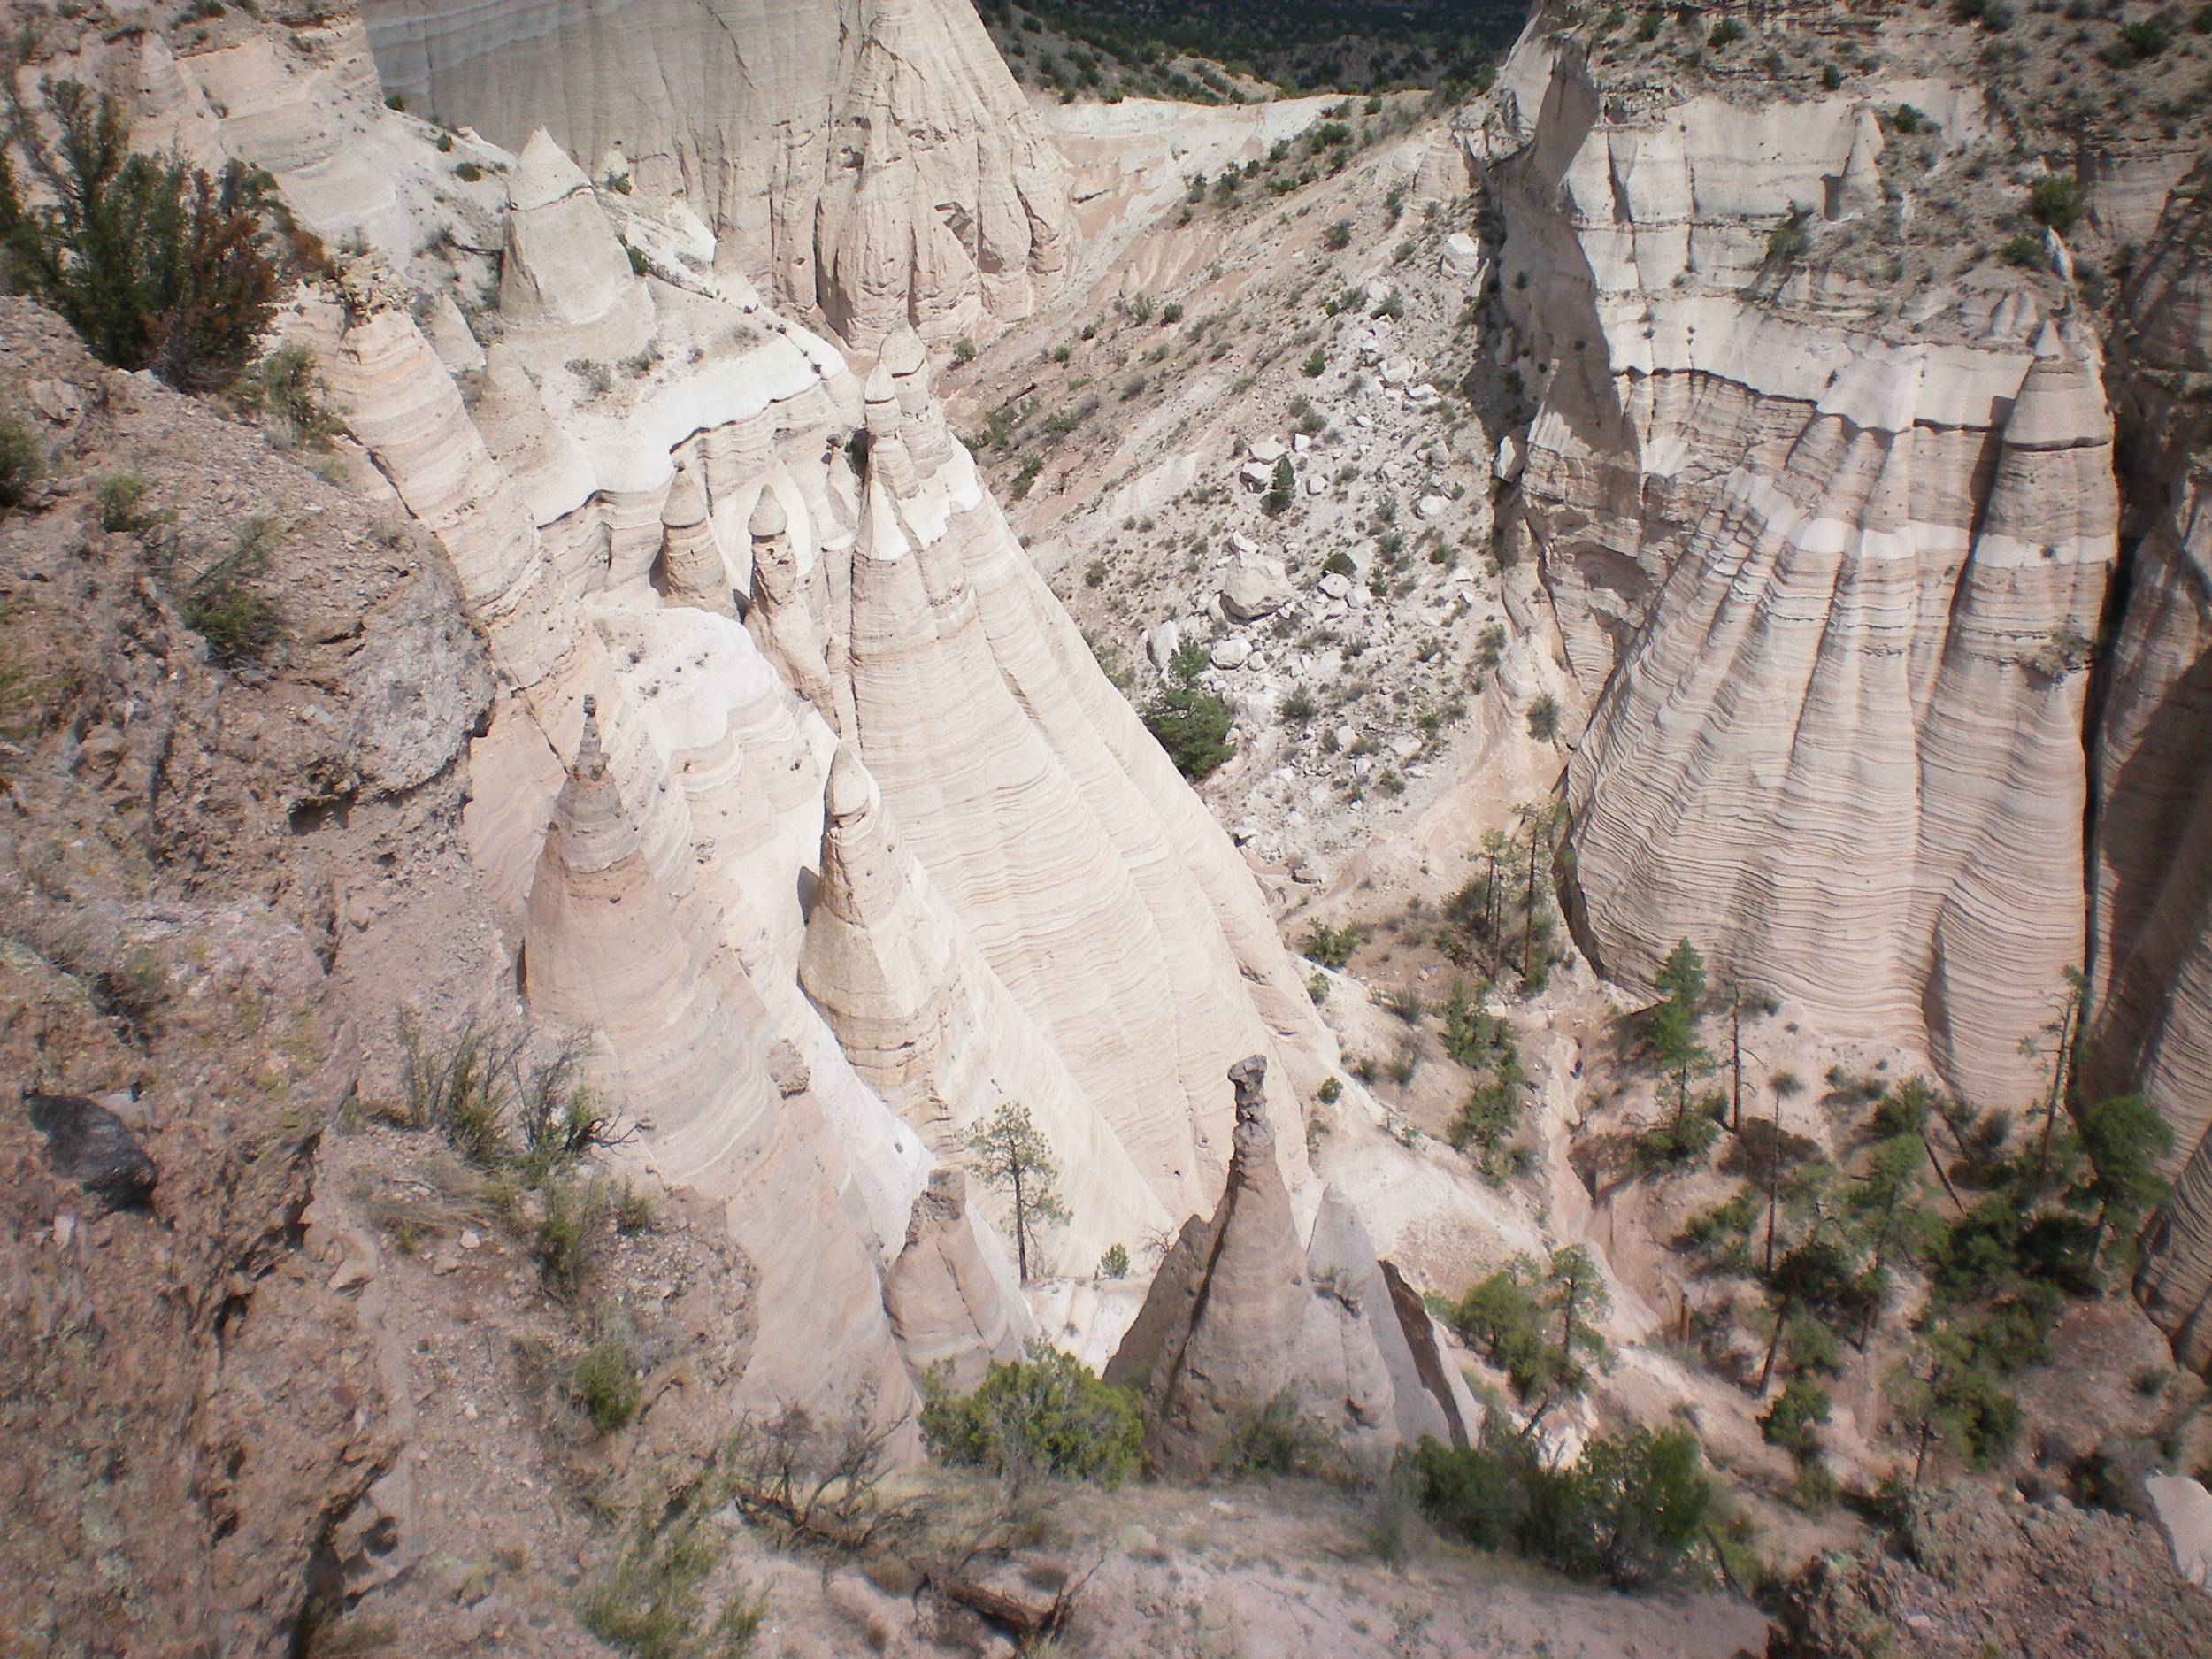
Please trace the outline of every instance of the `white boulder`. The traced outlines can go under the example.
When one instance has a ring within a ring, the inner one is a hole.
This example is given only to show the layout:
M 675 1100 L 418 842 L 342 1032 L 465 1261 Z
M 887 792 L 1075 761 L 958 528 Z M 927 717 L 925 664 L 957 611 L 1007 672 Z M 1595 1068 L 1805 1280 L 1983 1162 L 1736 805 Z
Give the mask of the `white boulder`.
M 2212 1578 L 2212 1494 L 2195 1479 L 2156 1474 L 2143 1482 L 2154 1520 L 2171 1553 L 2177 1573 L 2188 1582 L 2205 1589 Z
M 1237 621 L 1251 621 L 1273 614 L 1292 600 L 1292 592 L 1279 566 L 1265 559 L 1240 560 L 1230 571 L 1219 592 L 1224 613 Z
M 1171 619 L 1159 623 L 1144 635 L 1144 648 L 1148 659 L 1157 672 L 1164 674 L 1183 637 L 1184 628 L 1180 622 Z
M 1493 465 L 1494 476 L 1509 483 L 1519 476 L 1525 463 L 1522 443 L 1514 435 L 1508 434 L 1499 440 Z

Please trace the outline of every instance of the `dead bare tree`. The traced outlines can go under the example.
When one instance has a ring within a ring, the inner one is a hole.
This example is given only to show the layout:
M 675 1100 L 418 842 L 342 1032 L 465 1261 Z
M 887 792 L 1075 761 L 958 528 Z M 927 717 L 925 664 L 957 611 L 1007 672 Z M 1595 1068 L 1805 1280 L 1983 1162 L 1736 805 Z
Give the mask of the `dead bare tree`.
M 984 1582 L 974 1571 L 979 1563 L 1005 1557 L 1041 1535 L 1043 1520 L 1059 1499 L 1053 1482 L 1035 1479 L 1013 1482 L 980 1478 L 942 1491 L 893 1491 L 891 1448 L 908 1419 L 879 1420 L 872 1397 L 857 1394 L 841 1419 L 826 1422 L 795 1406 L 772 1417 L 748 1417 L 726 1440 L 717 1462 L 721 1489 L 746 1523 L 767 1532 L 787 1548 L 819 1552 L 833 1559 L 900 1557 L 917 1571 L 916 1600 L 930 1595 L 968 1609 L 1025 1642 L 1062 1628 L 1098 1563 L 1064 1581 L 1049 1601 Z

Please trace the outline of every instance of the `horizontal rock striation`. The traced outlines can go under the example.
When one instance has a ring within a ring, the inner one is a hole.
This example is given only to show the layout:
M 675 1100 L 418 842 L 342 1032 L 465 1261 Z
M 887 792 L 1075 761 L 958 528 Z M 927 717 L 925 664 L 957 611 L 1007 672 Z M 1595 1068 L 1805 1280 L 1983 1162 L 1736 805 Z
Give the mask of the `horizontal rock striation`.
M 721 259 L 794 304 L 815 307 L 845 342 L 866 350 L 906 324 L 946 342 L 995 319 L 1024 317 L 1058 281 L 1071 237 L 1062 165 L 965 0 L 641 0 L 612 8 L 576 0 L 518 0 L 495 6 L 441 0 L 365 0 L 367 36 L 385 85 L 419 110 L 466 124 L 513 148 L 541 125 L 588 165 L 646 196 L 687 201 L 721 240 Z
M 1878 326 L 1864 296 L 1770 257 L 1769 235 L 1795 211 L 1847 219 L 1880 200 L 1882 133 L 1866 102 L 1845 98 L 1748 109 L 1715 98 L 1608 102 L 1575 44 L 1533 25 L 1468 134 L 1508 229 L 1498 259 L 1512 332 L 1503 355 L 1538 400 L 1508 541 L 1522 618 L 1548 636 L 1593 712 L 1568 772 L 1572 914 L 1582 940 L 1609 973 L 1646 981 L 1677 939 L 1693 939 L 1724 977 L 1793 998 L 1830 1033 L 1916 1039 L 1955 1087 L 1994 1105 L 2024 1099 L 2036 1068 L 2017 1048 L 2063 998 L 2063 971 L 2083 961 L 2084 672 L 2116 549 L 2117 501 L 2096 341 L 2017 290 L 1933 296 L 1908 326 Z M 1984 120 L 1970 90 L 1909 87 L 1953 143 Z

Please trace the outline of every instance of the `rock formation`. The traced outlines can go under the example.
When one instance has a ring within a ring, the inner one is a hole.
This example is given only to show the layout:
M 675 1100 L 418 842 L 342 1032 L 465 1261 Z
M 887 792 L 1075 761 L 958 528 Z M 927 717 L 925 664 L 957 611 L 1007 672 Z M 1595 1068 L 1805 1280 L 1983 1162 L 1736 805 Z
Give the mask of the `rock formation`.
M 532 134 L 511 175 L 500 272 L 499 310 L 554 347 L 577 345 L 573 356 L 627 356 L 642 346 L 652 316 L 644 285 L 632 270 L 624 247 L 596 204 L 591 184 L 568 156 L 542 128 Z
M 1770 229 L 1807 203 L 1847 218 L 1877 201 L 1879 136 L 1863 98 L 1750 109 L 1712 96 L 1605 102 L 1574 40 L 1555 40 L 1539 18 L 1471 137 L 1508 227 L 1499 260 L 1514 337 L 1501 351 L 1540 396 L 1508 541 L 1524 622 L 1549 634 L 1593 714 L 1569 771 L 1573 920 L 1607 972 L 1646 979 L 1677 939 L 1696 942 L 1721 976 L 1792 997 L 1834 1036 L 1913 1033 L 1953 1086 L 1993 1104 L 2026 1098 L 2036 1071 L 2017 1044 L 2050 1018 L 2085 949 L 2081 916 L 2085 662 L 2074 642 L 2094 634 L 2116 543 L 2110 434 L 2095 339 L 2017 293 L 1985 288 L 1925 298 L 1907 332 L 1877 326 L 1864 301 L 1830 297 L 1765 257 Z M 1947 142 L 1979 128 L 1973 93 L 1953 90 L 1937 113 Z
M 921 867 L 1026 1015 L 1043 1031 L 1171 1215 L 1206 1201 L 1222 1175 L 1229 1124 L 1210 1084 L 1238 1053 L 1271 1045 L 1297 1087 L 1310 1056 L 1269 1034 L 1312 1029 L 1310 1004 L 1225 836 L 1178 778 L 1039 579 L 929 396 L 922 354 L 892 343 L 868 384 L 869 486 L 851 565 L 851 676 L 863 757 Z M 1270 1105 L 1286 1127 L 1296 1121 L 1279 1094 Z M 946 718 L 915 718 L 916 710 L 947 710 Z
M 1426 1311 L 1401 1306 L 1352 1207 L 1333 1192 L 1325 1196 L 1310 1248 L 1301 1247 L 1297 1225 L 1277 1164 L 1262 1091 L 1265 1061 L 1254 1055 L 1229 1069 L 1236 1102 L 1235 1148 L 1223 1193 L 1210 1219 L 1192 1216 L 1157 1271 L 1141 1311 L 1105 1371 L 1106 1380 L 1138 1388 L 1144 1398 L 1148 1455 L 1157 1468 L 1187 1478 L 1213 1469 L 1237 1431 L 1280 1397 L 1340 1433 L 1354 1454 L 1425 1435 L 1465 1439 L 1463 1418 L 1449 1395 L 1429 1393 L 1432 1371 L 1416 1361 L 1416 1345 L 1434 1355 Z
M 905 1360 L 918 1379 L 941 1364 L 944 1384 L 956 1393 L 971 1391 L 981 1381 L 988 1363 L 1018 1360 L 1033 1322 L 1006 1256 L 989 1228 L 978 1225 L 968 1207 L 965 1173 L 956 1168 L 933 1171 L 927 1188 L 917 1197 L 903 1248 L 885 1277 L 884 1301 Z
M 1054 1148 L 1071 1219 L 1044 1243 L 1050 1265 L 1087 1270 L 1112 1244 L 1138 1247 L 1221 1178 L 1231 1120 L 1207 1084 L 1235 1054 L 1261 1048 L 1291 1081 L 1270 1103 L 1287 1124 L 1335 1055 L 1236 855 L 1110 686 L 1025 560 L 929 393 L 925 348 L 910 328 L 891 334 L 864 397 L 833 348 L 766 309 L 744 277 L 686 263 L 680 213 L 592 185 L 546 134 L 534 134 L 500 208 L 502 319 L 466 404 L 394 271 L 423 245 L 415 219 L 386 247 L 377 219 L 317 224 L 334 241 L 365 236 L 338 302 L 303 303 L 287 326 L 316 350 L 352 432 L 405 510 L 439 539 L 502 683 L 472 754 L 468 841 L 534 1018 L 589 1035 L 608 1093 L 630 1103 L 644 1131 L 630 1150 L 672 1183 L 719 1200 L 782 1330 L 833 1309 L 839 1341 L 761 1345 L 742 1382 L 749 1399 L 823 1399 L 868 1391 L 895 1414 L 914 1367 L 884 1309 L 884 1274 L 902 1253 L 927 1167 L 964 1158 L 966 1129 L 1006 1100 L 1022 1102 Z M 1019 1322 L 979 1312 L 964 1357 L 925 1272 L 910 1264 L 907 1328 L 933 1330 L 927 1356 L 967 1365 Z M 391 111 L 359 117 L 375 146 L 407 157 L 430 136 Z M 864 412 L 873 443 L 862 476 L 849 466 L 846 438 Z M 971 1229 L 999 1217 L 995 1198 L 964 1210 Z M 456 210 L 432 194 L 403 200 L 426 215 Z M 643 275 L 621 250 L 655 250 Z
M 2141 1088 L 2175 1132 L 2175 1197 L 2150 1233 L 2138 1288 L 2185 1361 L 2201 1369 L 2212 1357 L 2212 496 L 2204 464 L 2206 414 L 2174 389 L 2212 370 L 2212 221 L 2202 169 L 2179 191 L 2124 291 L 2115 364 L 2132 463 L 2124 479 L 2136 543 L 2124 613 L 2110 662 L 2097 767 L 2090 1041 L 2085 1083 L 2094 1095 Z
M 826 565 L 817 561 L 812 583 L 803 588 L 787 533 L 788 517 L 774 492 L 764 489 L 749 521 L 752 574 L 751 603 L 745 621 L 757 643 L 823 718 L 841 732 L 850 729 L 849 689 L 841 692 L 829 672 L 826 627 L 829 596 Z
M 964 0 L 649 0 L 612 10 L 572 0 L 527 7 L 461 6 L 443 0 L 368 0 L 362 9 L 383 84 L 414 108 L 471 126 L 511 148 L 544 126 L 571 154 L 645 197 L 687 203 L 715 232 L 722 268 L 744 271 L 793 304 L 816 308 L 845 342 L 865 350 L 909 322 L 940 342 L 978 330 L 987 319 L 1024 317 L 1057 282 L 1072 236 L 1060 162 Z

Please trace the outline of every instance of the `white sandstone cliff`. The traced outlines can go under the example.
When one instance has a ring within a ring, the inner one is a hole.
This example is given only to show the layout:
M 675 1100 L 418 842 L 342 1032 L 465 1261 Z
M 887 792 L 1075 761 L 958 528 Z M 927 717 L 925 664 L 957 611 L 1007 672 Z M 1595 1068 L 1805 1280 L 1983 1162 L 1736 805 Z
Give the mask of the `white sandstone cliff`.
M 465 123 L 512 149 L 542 126 L 588 168 L 652 199 L 684 201 L 718 235 L 724 269 L 744 271 L 783 300 L 818 311 L 846 343 L 866 350 L 907 323 L 946 342 L 994 319 L 1023 317 L 1056 285 L 1071 240 L 1062 166 L 965 0 L 640 0 L 615 8 L 568 0 L 522 6 L 456 5 L 446 0 L 367 0 L 362 9 L 383 84 L 420 111 Z
M 1537 402 L 1516 510 L 1504 533 L 1523 621 L 1549 635 L 1591 715 L 1567 774 L 1577 930 L 1609 974 L 1646 980 L 1678 938 L 1699 944 L 1723 978 L 1792 998 L 1832 1035 L 1889 1037 L 1921 1047 L 1956 1088 L 1995 1104 L 2025 1098 L 2037 1066 L 2017 1048 L 2063 995 L 2063 971 L 2083 961 L 2084 671 L 2055 641 L 2093 635 L 2116 542 L 2111 437 L 2094 335 L 2018 287 L 1917 295 L 1910 318 L 1885 319 L 1878 295 L 1772 257 L 1768 236 L 1795 211 L 1838 221 L 1878 211 L 1883 135 L 1867 96 L 1748 106 L 1717 96 L 1611 97 L 1594 81 L 1579 44 L 1537 19 L 1468 134 L 1507 229 L 1498 262 L 1513 337 L 1498 349 Z M 1926 108 L 1954 147 L 1987 119 L 1971 90 L 1913 81 L 1881 91 Z

